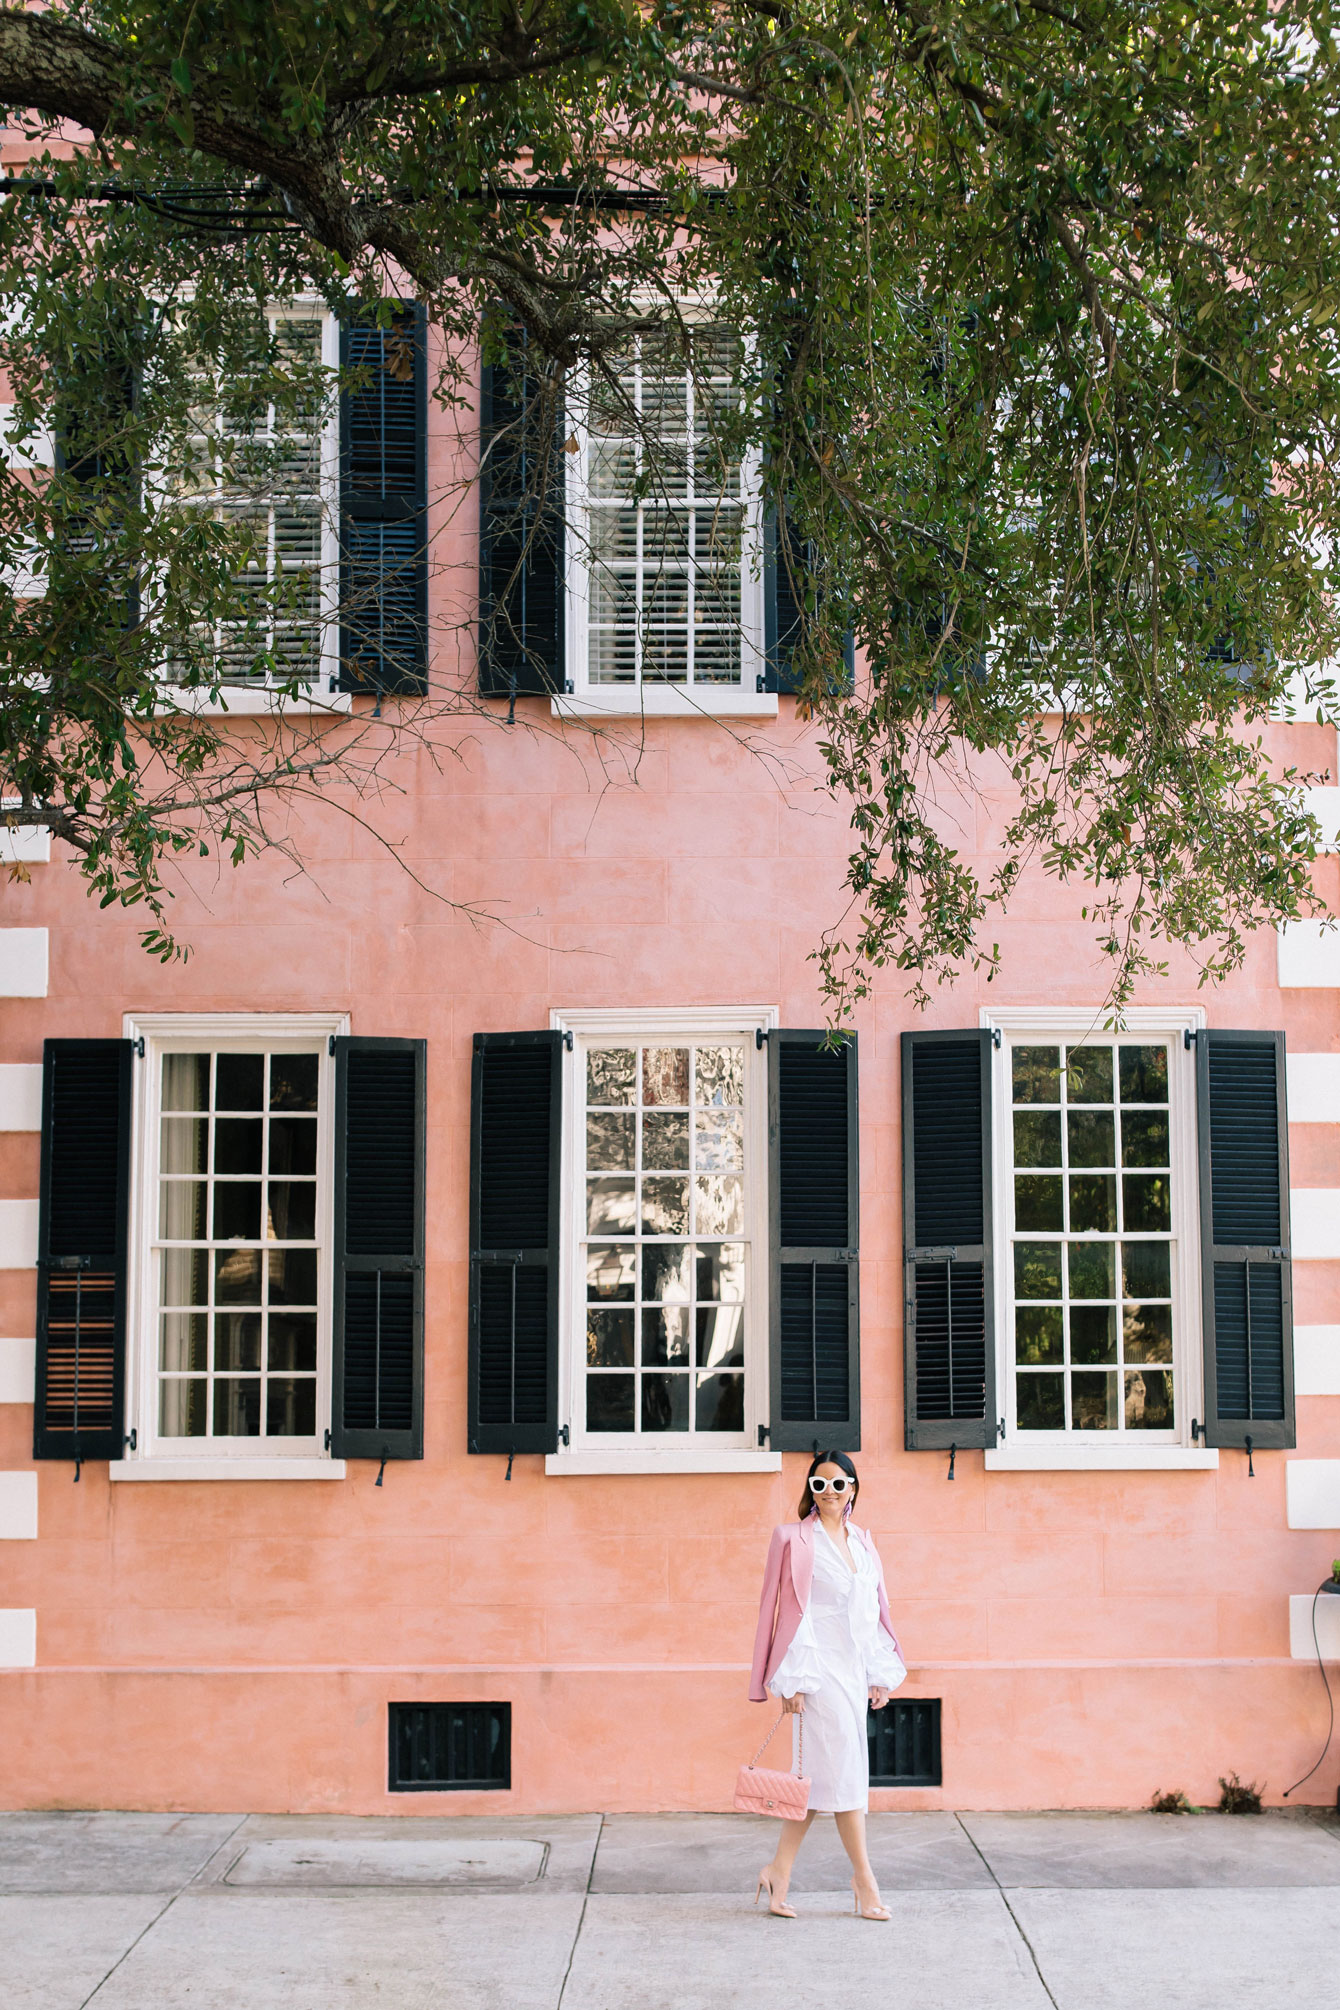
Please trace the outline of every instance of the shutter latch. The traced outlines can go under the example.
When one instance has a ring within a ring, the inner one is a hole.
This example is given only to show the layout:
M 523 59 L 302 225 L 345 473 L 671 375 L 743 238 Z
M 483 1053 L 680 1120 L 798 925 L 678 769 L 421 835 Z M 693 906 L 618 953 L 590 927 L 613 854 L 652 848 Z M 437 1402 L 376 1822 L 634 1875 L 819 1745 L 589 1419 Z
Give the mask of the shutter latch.
M 908 1260 L 915 1262 L 952 1262 L 957 1260 L 957 1246 L 926 1246 L 915 1247 L 908 1251 Z

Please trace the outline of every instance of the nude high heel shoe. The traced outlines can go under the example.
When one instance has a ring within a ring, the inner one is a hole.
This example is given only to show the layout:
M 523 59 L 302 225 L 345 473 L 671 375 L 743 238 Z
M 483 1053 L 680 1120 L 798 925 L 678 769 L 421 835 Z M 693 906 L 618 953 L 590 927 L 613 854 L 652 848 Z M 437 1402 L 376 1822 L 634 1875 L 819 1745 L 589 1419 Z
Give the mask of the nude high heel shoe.
M 889 1921 L 891 1917 L 889 1909 L 881 1902 L 877 1902 L 874 1906 L 867 1908 L 862 1907 L 854 1878 L 852 1884 L 855 1914 L 862 1919 L 874 1921 Z
M 769 1873 L 766 1868 L 759 1874 L 754 1903 L 756 1909 L 760 1897 L 766 1890 L 769 1900 L 768 1912 L 771 1916 L 793 1919 L 797 1916 L 794 1909 L 783 1899 L 775 1899 Z

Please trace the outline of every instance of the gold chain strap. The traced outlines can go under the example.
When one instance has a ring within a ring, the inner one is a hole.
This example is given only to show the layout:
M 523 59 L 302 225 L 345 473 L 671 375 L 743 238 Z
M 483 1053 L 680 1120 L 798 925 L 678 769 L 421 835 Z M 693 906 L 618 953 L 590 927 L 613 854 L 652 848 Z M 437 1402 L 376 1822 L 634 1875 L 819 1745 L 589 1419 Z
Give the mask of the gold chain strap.
M 803 1712 L 788 1713 L 783 1710 L 769 1731 L 750 1763 L 751 1768 L 756 1766 L 764 1751 L 773 1738 L 788 1714 L 794 1715 L 798 1720 L 797 1775 L 803 1774 Z

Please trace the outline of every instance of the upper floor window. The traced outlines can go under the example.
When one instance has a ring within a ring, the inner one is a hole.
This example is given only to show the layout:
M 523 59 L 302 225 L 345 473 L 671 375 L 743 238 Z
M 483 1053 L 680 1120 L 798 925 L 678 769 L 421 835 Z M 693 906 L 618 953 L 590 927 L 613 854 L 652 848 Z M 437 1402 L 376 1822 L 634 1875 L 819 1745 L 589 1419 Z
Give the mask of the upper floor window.
M 207 494 L 221 514 L 243 530 L 248 544 L 240 584 L 252 610 L 213 624 L 208 637 L 224 683 L 262 691 L 296 682 L 325 690 L 337 666 L 336 608 L 338 561 L 337 511 L 339 428 L 334 373 L 339 365 L 339 327 L 334 318 L 317 309 L 275 308 L 266 317 L 277 379 L 271 394 L 243 404 L 224 385 L 202 383 L 195 465 L 186 490 L 196 504 Z M 314 377 L 329 371 L 330 395 L 308 389 Z M 299 389 L 289 396 L 280 387 L 284 380 Z
M 572 452 L 568 471 L 567 656 L 574 695 L 646 706 L 667 695 L 709 712 L 730 696 L 755 695 L 764 666 L 761 487 L 758 456 L 741 453 L 736 416 L 741 408 L 741 339 L 720 327 L 698 325 L 685 337 L 678 331 L 642 336 L 610 364 L 610 377 L 587 370 L 578 378 L 570 408 Z

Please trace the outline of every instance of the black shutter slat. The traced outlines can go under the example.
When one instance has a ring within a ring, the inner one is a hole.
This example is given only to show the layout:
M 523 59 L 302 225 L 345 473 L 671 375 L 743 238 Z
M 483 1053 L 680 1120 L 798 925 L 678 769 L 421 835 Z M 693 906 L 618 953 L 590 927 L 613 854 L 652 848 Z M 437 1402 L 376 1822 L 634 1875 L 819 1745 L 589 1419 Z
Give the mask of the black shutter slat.
M 902 1034 L 904 1274 L 905 1443 L 907 1448 L 982 1448 L 996 1444 L 998 1429 L 995 1383 L 991 1183 L 991 1033 L 975 1030 Z
M 508 330 L 508 361 L 484 366 L 481 379 L 480 566 L 479 685 L 483 696 L 542 695 L 566 689 L 566 659 L 563 412 L 560 404 L 551 427 L 543 421 L 539 378 L 529 363 L 529 341 L 524 328 Z
M 1270 1031 L 1241 1032 L 1212 1029 L 1197 1035 L 1205 1394 L 1204 1439 L 1210 1446 L 1289 1448 L 1295 1444 L 1291 1267 L 1289 1244 L 1287 1127 L 1284 1034 Z
M 559 1232 L 562 1036 L 554 1031 L 475 1035 L 472 1074 L 468 1446 L 475 1453 L 549 1452 L 557 1449 Z
M 416 1459 L 423 1457 L 423 1390 L 426 1044 L 421 1040 L 346 1038 L 336 1040 L 336 1178 L 334 1248 L 334 1331 L 331 1448 L 337 1458 Z
M 824 1032 L 786 1029 L 769 1033 L 770 1236 L 772 1261 L 770 1446 L 777 1450 L 812 1450 L 816 1439 L 854 1452 L 860 1444 L 859 1349 L 859 1193 L 857 1047 L 854 1035 L 836 1049 L 825 1046 Z
M 40 1459 L 120 1459 L 124 1448 L 124 1391 L 132 1042 L 121 1040 L 49 1040 L 45 1043 L 40 1196 L 34 1457 Z
M 339 689 L 418 696 L 427 691 L 427 371 L 425 311 L 420 303 L 399 304 L 387 330 L 371 320 L 346 324 L 342 330 L 342 368 L 358 380 L 341 398 L 341 624 Z

